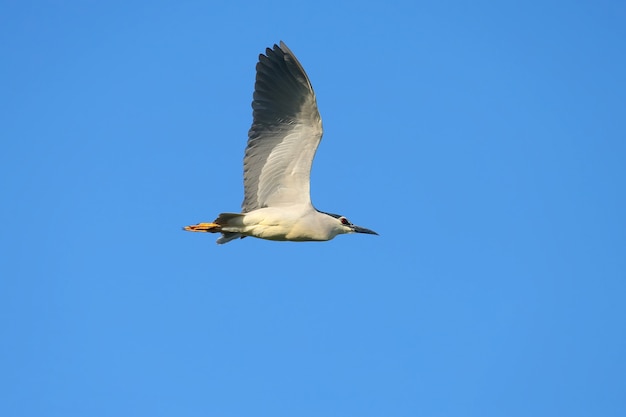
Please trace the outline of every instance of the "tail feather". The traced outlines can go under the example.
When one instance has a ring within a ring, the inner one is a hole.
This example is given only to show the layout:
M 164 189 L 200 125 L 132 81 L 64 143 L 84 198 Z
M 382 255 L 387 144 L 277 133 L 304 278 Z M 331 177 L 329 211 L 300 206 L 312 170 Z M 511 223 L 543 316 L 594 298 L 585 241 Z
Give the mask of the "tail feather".
M 217 244 L 222 244 L 227 243 L 235 239 L 245 237 L 240 233 L 232 230 L 240 229 L 243 225 L 243 218 L 245 214 L 241 213 L 220 213 L 218 218 L 213 222 L 220 225 L 222 230 L 221 232 L 222 236 L 216 240 Z M 229 228 L 232 231 L 228 231 Z
M 246 215 L 242 213 L 220 213 L 218 217 L 214 221 L 214 223 L 219 224 L 222 228 L 235 227 L 239 227 L 243 226 L 243 217 Z
M 221 232 L 222 236 L 216 240 L 217 244 L 222 244 L 230 242 L 232 240 L 245 237 L 246 236 L 242 236 L 240 233 L 232 232 Z

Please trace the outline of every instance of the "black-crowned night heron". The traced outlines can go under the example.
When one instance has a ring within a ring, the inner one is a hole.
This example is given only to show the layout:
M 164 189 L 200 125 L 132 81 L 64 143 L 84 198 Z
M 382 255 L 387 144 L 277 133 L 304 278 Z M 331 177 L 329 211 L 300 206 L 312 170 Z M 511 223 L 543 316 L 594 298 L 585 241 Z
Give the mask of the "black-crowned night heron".
M 274 45 L 273 49 L 267 48 L 265 55 L 260 54 L 256 69 L 256 81 L 252 104 L 253 118 L 244 159 L 244 199 L 241 213 L 222 213 L 211 223 L 201 223 L 184 227 L 186 231 L 220 233 L 217 244 L 226 243 L 236 238 L 249 236 L 278 241 L 324 241 L 332 239 L 339 234 L 354 233 L 378 234 L 371 230 L 354 225 L 343 216 L 318 211 L 313 207 L 310 197 L 310 173 L 313 159 L 323 133 L 321 118 L 317 107 L 315 95 L 308 77 L 301 65 L 289 48 L 281 41 L 280 46 Z

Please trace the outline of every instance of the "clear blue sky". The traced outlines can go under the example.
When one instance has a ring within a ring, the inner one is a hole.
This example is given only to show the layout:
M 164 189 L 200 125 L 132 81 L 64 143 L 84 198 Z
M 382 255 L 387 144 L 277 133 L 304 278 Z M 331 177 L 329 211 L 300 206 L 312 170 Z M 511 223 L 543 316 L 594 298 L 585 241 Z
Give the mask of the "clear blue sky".
M 547 416 L 625 416 L 626 408 L 626 7 L 623 1 L 434 1 L 378 2 L 321 0 L 313 2 L 259 1 L 54 2 L 4 1 L 0 6 L 0 171 L 2 232 L 0 236 L 0 415 L 9 417 L 190 416 L 242 417 Z M 213 219 L 221 211 L 238 211 L 242 198 L 242 159 L 250 121 L 254 70 L 259 52 L 282 39 L 294 51 L 312 79 L 326 131 L 313 167 L 312 198 L 318 209 L 346 215 L 354 223 L 376 230 L 381 236 L 349 235 L 324 243 L 282 243 L 248 239 L 217 247 L 214 235 L 183 233 L 180 226 Z

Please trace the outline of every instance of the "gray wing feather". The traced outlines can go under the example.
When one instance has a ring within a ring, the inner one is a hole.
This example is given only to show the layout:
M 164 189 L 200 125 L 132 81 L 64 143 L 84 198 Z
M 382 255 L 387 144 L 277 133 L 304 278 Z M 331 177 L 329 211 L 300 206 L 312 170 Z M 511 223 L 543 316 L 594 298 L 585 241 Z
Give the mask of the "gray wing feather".
M 242 212 L 248 212 L 259 208 L 289 204 L 310 203 L 310 172 L 313 158 L 322 136 L 322 123 L 317 107 L 315 95 L 310 82 L 303 68 L 294 55 L 284 43 L 280 41 L 280 46 L 274 45 L 273 49 L 267 48 L 265 55 L 260 55 L 256 70 L 256 79 L 252 105 L 253 111 L 253 120 L 244 159 L 244 200 L 242 204 Z

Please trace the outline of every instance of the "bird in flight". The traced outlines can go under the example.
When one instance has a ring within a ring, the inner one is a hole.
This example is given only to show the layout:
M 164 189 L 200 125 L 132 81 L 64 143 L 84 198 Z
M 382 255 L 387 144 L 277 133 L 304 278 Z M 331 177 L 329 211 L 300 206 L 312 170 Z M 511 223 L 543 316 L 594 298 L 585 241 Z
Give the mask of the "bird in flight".
M 354 233 L 377 234 L 373 231 L 353 224 L 344 216 L 318 211 L 312 204 L 310 197 L 310 173 L 313 159 L 322 137 L 322 123 L 312 85 L 302 66 L 288 47 L 281 41 L 279 45 L 266 49 L 265 55 L 261 54 L 256 67 L 256 79 L 253 97 L 253 122 L 248 134 L 248 139 L 244 160 L 244 199 L 241 213 L 221 213 L 212 223 L 201 223 L 184 227 L 185 231 L 198 232 L 221 233 L 216 243 L 221 244 L 248 236 L 277 241 L 327 241 L 340 234 Z

